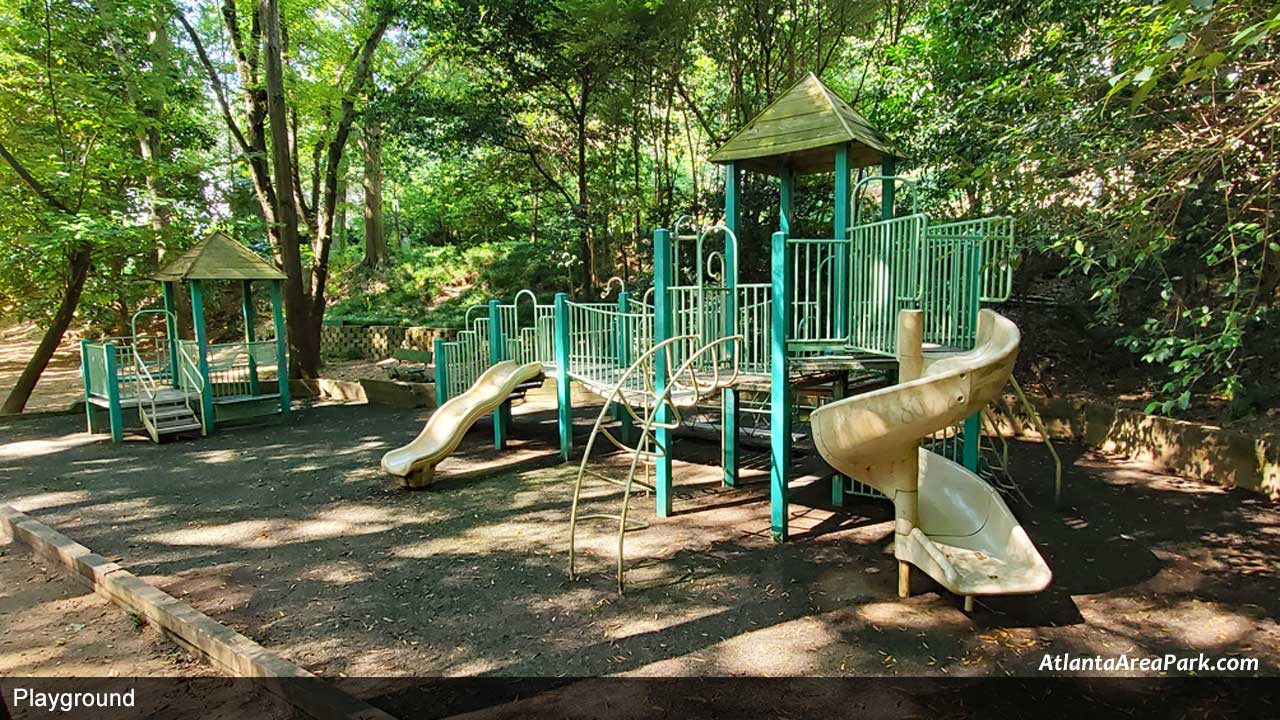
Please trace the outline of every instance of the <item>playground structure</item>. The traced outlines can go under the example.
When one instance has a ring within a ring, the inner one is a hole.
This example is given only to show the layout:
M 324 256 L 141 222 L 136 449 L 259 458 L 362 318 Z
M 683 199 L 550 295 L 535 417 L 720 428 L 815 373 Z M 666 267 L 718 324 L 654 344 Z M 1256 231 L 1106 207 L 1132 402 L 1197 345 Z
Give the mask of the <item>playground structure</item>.
M 898 333 L 898 384 L 827 404 L 811 413 L 811 426 L 815 447 L 832 467 L 868 483 L 895 504 L 895 555 L 899 561 L 899 595 L 909 595 L 909 564 L 918 567 L 948 590 L 965 597 L 966 610 L 971 610 L 973 595 L 1041 592 L 1051 580 L 1050 570 L 995 489 L 970 469 L 920 446 L 920 440 L 982 410 L 1001 392 L 1011 376 L 1021 337 L 1014 324 L 988 308 L 980 311 L 975 346 L 971 351 L 934 358 L 928 365 L 922 349 L 923 314 L 916 310 L 900 311 Z
M 623 289 L 615 302 L 580 302 L 562 293 L 546 304 L 526 289 L 506 304 L 496 299 L 467 311 L 465 329 L 452 341 L 435 341 L 437 402 L 441 407 L 465 394 L 490 367 L 510 360 L 520 367 L 536 363 L 556 380 L 560 448 L 565 462 L 573 457 L 572 382 L 605 399 L 580 462 L 570 520 L 570 573 L 578 521 L 603 519 L 617 523 L 617 582 L 623 588 L 625 534 L 646 525 L 629 517 L 631 497 L 636 489 L 653 493 L 659 518 L 672 514 L 672 436 L 689 414 L 708 410 L 719 417 L 724 486 L 737 485 L 744 414 L 768 429 L 771 536 L 784 542 L 789 532 L 789 483 L 813 463 L 812 453 L 797 464 L 797 429 L 822 402 L 815 394 L 837 401 L 849 394 L 851 381 L 890 377 L 899 358 L 900 312 L 918 309 L 920 355 L 936 359 L 938 369 L 976 346 L 981 304 L 1006 300 L 1011 286 L 1012 221 L 1006 216 L 942 223 L 917 210 L 913 191 L 910 213 L 898 214 L 894 195 L 913 183 L 895 175 L 896 151 L 861 117 L 810 73 L 710 157 L 726 167 L 724 221 L 700 228 L 687 216 L 654 233 L 653 285 L 638 298 Z M 739 275 L 742 172 L 759 172 L 779 178 L 778 230 L 770 237 L 770 277 L 746 281 Z M 980 411 L 990 396 L 970 395 L 962 413 L 945 413 L 945 422 L 908 425 L 913 447 L 923 440 L 974 478 L 979 465 Z M 835 173 L 832 237 L 793 237 L 793 199 L 797 174 Z M 885 483 L 839 461 L 836 469 L 852 474 L 831 476 L 832 503 L 840 506 L 848 493 L 873 494 Z M 582 488 L 588 480 L 622 488 L 618 513 L 578 513 Z M 503 447 L 509 434 L 510 402 L 470 402 L 468 418 L 492 412 L 496 447 Z M 595 469 L 593 450 L 618 449 L 632 456 L 625 478 Z M 874 183 L 880 185 L 880 218 L 863 222 L 854 201 Z M 966 593 L 1035 591 L 1028 583 L 1014 589 L 951 584 Z M 854 170 L 875 165 L 880 169 L 852 184 Z M 1013 522 L 1006 508 L 989 516 Z M 996 395 L 1004 385 L 1003 378 L 986 389 Z M 460 439 L 469 424 L 451 426 Z M 951 467 L 931 458 L 927 468 Z
M 81 365 L 88 431 L 96 431 L 95 410 L 106 410 L 112 441 L 121 442 L 126 428 L 124 410 L 137 410 L 140 425 L 155 443 L 165 436 L 190 432 L 210 433 L 219 422 L 289 411 L 290 395 L 286 376 L 287 360 L 281 287 L 284 274 L 227 235 L 215 232 L 164 266 L 154 277 L 163 284 L 164 308 L 143 310 L 132 315 L 130 335 L 81 341 Z M 244 341 L 210 344 L 204 314 L 206 282 L 231 280 L 241 285 Z M 257 338 L 252 283 L 256 281 L 270 281 L 274 336 L 268 339 Z M 187 283 L 190 291 L 193 338 L 178 338 L 176 309 L 177 283 Z M 163 334 L 150 334 L 138 322 L 163 318 Z

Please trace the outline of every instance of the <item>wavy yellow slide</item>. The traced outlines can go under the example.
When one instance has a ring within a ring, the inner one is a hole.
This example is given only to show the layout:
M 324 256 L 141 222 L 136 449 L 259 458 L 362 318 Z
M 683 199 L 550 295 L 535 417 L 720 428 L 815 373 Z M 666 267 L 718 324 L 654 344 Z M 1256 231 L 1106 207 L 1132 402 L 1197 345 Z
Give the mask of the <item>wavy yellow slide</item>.
M 964 597 L 966 610 L 972 609 L 973 595 L 1034 593 L 1043 590 L 1051 580 L 1051 571 L 998 493 L 985 481 L 961 465 L 919 447 L 920 439 L 980 411 L 1001 392 L 1011 375 L 1021 336 L 1013 322 L 988 309 L 980 310 L 976 348 L 970 352 L 948 355 L 927 364 L 922 349 L 922 316 L 919 311 L 900 312 L 897 349 L 900 384 L 834 402 L 815 410 L 810 419 L 817 450 L 832 467 L 881 491 L 895 504 L 895 555 L 899 561 L 899 595 L 909 595 L 909 566 L 914 564 L 948 590 Z
M 385 472 L 404 478 L 409 488 L 424 488 L 432 482 L 436 466 L 455 451 L 466 433 L 479 418 L 496 410 L 522 384 L 533 380 L 543 374 L 541 364 L 537 362 L 521 365 L 509 360 L 495 364 L 483 373 L 467 391 L 447 401 L 432 414 L 423 430 L 411 443 L 383 455 L 381 466 Z

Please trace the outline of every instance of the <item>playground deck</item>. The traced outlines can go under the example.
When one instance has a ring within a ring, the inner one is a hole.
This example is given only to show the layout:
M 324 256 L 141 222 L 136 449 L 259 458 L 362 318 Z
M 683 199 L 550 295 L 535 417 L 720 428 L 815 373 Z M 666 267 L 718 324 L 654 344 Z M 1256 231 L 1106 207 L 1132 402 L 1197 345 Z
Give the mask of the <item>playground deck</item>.
M 575 466 L 559 464 L 551 384 L 515 410 L 512 449 L 495 453 L 486 420 L 478 424 L 457 455 L 441 465 L 439 487 L 411 494 L 376 469 L 382 453 L 413 438 L 427 415 L 359 406 L 322 407 L 204 438 L 153 445 L 140 438 L 118 445 L 84 434 L 77 416 L 0 422 L 0 499 L 59 529 L 302 666 L 325 675 L 594 675 L 598 674 L 1035 675 L 1045 652 L 1242 655 L 1261 658 L 1263 674 L 1280 675 L 1280 538 L 1273 532 L 1280 510 L 1260 497 L 1165 476 L 1063 447 L 1072 506 L 1062 514 L 1049 509 L 1048 458 L 1038 445 L 1014 444 L 1014 462 L 1035 507 L 1011 503 L 1056 572 L 1050 591 L 1031 597 L 981 599 L 973 616 L 962 613 L 959 600 L 925 584 L 906 602 L 896 600 L 890 505 L 860 498 L 838 513 L 826 504 L 826 483 L 795 481 L 792 543 L 771 542 L 765 457 L 744 451 L 742 487 L 724 491 L 719 468 L 698 462 L 718 455 L 718 446 L 680 439 L 674 517 L 654 521 L 652 500 L 638 501 L 638 514 L 655 526 L 628 538 L 628 595 L 614 594 L 609 529 L 586 527 L 582 536 L 585 578 L 573 584 L 564 577 L 568 500 Z M 576 427 L 585 433 L 594 406 L 581 404 Z

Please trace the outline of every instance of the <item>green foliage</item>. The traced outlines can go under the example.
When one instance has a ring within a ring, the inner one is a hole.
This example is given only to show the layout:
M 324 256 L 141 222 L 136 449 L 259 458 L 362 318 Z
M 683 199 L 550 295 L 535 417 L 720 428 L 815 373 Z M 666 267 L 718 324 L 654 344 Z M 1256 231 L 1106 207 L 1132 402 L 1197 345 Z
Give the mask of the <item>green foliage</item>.
M 1234 412 L 1253 412 L 1274 401 L 1280 381 L 1269 359 L 1280 351 L 1280 232 L 1275 221 L 1275 142 L 1280 120 L 1280 8 L 1265 0 L 1060 0 L 885 3 L 709 0 L 445 0 L 396 4 L 395 21 L 374 58 L 369 94 L 354 107 L 356 136 L 367 118 L 382 124 L 383 212 L 392 257 L 375 273 L 362 262 L 360 223 L 362 164 L 352 151 L 338 166 L 349 193 L 337 206 L 349 216 L 330 268 L 330 313 L 351 321 L 459 325 L 468 306 L 530 286 L 545 298 L 557 291 L 595 292 L 614 275 L 643 290 L 651 265 L 650 233 L 686 211 L 712 222 L 722 207 L 722 177 L 704 157 L 802 73 L 814 70 L 881 128 L 908 159 L 898 167 L 918 180 L 920 209 L 949 216 L 1012 213 L 1029 257 L 1092 296 L 1095 332 L 1149 365 L 1157 392 L 1151 411 L 1185 413 L 1207 395 L 1230 398 Z M 118 325 L 157 290 L 147 279 L 162 254 L 179 250 L 211 226 L 220 226 L 264 254 L 275 251 L 247 162 L 258 158 L 233 140 L 175 10 L 187 11 L 241 127 L 251 135 L 269 130 L 243 112 L 245 86 L 261 91 L 262 78 L 237 68 L 221 3 L 175 7 L 166 0 L 0 0 L 0 139 L 63 211 L 0 163 L 0 313 L 47 321 L 68 281 L 68 254 L 87 245 L 94 259 L 79 317 L 99 326 Z M 343 97 L 342 78 L 382 4 L 362 4 L 340 14 L 314 2 L 282 5 L 287 42 L 285 85 L 307 265 Z M 742 269 L 763 273 L 769 233 L 776 223 L 777 185 L 750 175 L 743 186 Z M 797 184 L 797 231 L 822 236 L 832 220 L 829 178 L 813 176 Z M 237 0 L 242 41 L 253 51 L 253 2 Z
M 466 309 L 495 297 L 510 298 L 521 289 L 530 288 L 544 298 L 568 289 L 569 281 L 567 266 L 555 262 L 556 253 L 550 248 L 517 240 L 482 242 L 466 247 L 417 245 L 394 253 L 386 267 L 372 271 L 362 264 L 360 252 L 348 251 L 339 258 L 334 303 L 326 313 L 332 318 L 339 317 L 349 323 L 370 324 L 421 325 L 437 327 L 463 327 Z
M 885 51 L 886 61 L 874 90 L 925 182 L 925 206 L 963 213 L 1004 212 L 1014 214 L 1028 249 L 1060 258 L 1064 274 L 1088 284 L 1097 303 L 1096 322 L 1119 330 L 1122 345 L 1161 370 L 1159 397 L 1150 409 L 1173 414 L 1188 409 L 1196 393 L 1219 393 L 1230 400 L 1251 382 L 1274 382 L 1261 359 L 1275 321 L 1277 229 L 1273 219 L 1275 176 L 1273 149 L 1280 112 L 1276 57 L 1280 57 L 1275 4 L 1249 1 L 1172 0 L 1110 4 L 1087 2 L 928 4 L 923 16 Z

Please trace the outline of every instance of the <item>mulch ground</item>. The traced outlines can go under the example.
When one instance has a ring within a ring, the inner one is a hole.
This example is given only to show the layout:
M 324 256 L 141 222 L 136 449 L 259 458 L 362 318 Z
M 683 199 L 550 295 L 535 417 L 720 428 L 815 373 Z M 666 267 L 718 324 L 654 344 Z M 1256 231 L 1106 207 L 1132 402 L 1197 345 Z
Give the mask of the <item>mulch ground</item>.
M 632 512 L 653 525 L 627 537 L 628 592 L 616 595 L 613 577 L 614 529 L 605 524 L 584 525 L 579 544 L 583 573 L 575 582 L 566 577 L 568 510 L 575 467 L 559 464 L 546 388 L 516 412 L 512 449 L 494 452 L 486 420 L 476 426 L 456 456 L 440 467 L 440 484 L 425 492 L 408 492 L 377 470 L 380 454 L 413 438 L 429 413 L 344 405 L 300 409 L 288 417 L 156 446 L 138 436 L 116 447 L 102 436 L 88 436 L 75 416 L 0 421 L 0 497 L 312 672 L 328 676 L 861 675 L 1037 675 L 1045 653 L 1084 655 L 1236 655 L 1260 658 L 1260 675 L 1280 675 L 1280 508 L 1258 495 L 1208 486 L 1066 447 L 1068 507 L 1052 509 L 1050 459 L 1039 445 L 1014 443 L 1013 467 L 1033 505 L 1010 503 L 1056 573 L 1052 588 L 1037 596 L 980 599 L 975 614 L 963 614 L 960 600 L 916 575 L 913 598 L 898 601 L 889 504 L 861 498 L 840 509 L 828 506 L 826 482 L 793 486 L 793 541 L 781 546 L 769 541 L 767 490 L 759 457 L 733 491 L 720 487 L 718 468 L 689 461 L 677 462 L 676 514 L 654 520 L 652 499 L 638 498 Z M 713 457 L 716 448 L 686 439 L 676 443 L 677 458 Z M 589 505 L 606 506 L 605 491 L 593 491 Z M 583 412 L 580 442 L 590 426 Z

